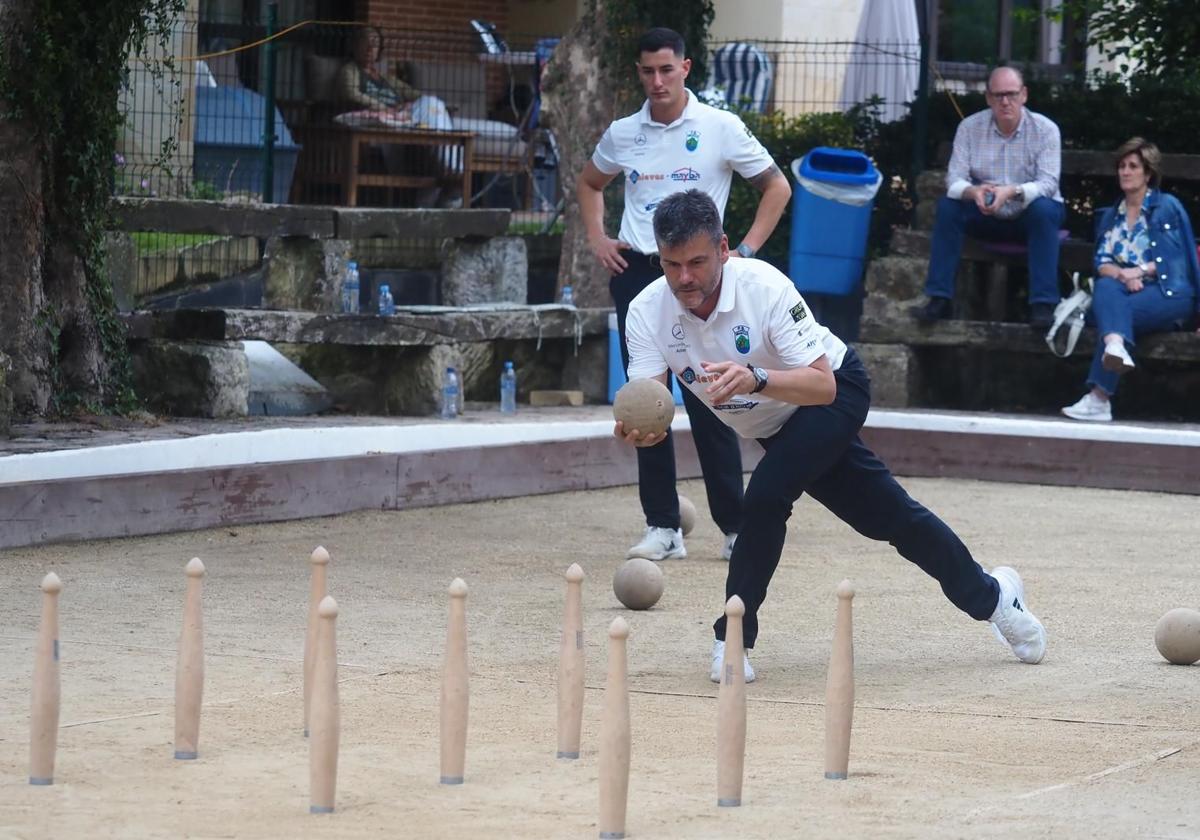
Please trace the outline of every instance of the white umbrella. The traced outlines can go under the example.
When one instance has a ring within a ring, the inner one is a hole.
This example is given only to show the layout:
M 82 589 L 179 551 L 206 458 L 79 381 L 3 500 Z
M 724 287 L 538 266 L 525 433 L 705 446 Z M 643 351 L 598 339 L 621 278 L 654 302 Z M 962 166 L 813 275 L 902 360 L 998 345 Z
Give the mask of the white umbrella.
M 844 78 L 841 107 L 847 109 L 874 96 L 884 99 L 880 118 L 887 123 L 902 118 L 908 114 L 904 103 L 913 101 L 919 81 L 920 39 L 915 0 L 865 0 Z

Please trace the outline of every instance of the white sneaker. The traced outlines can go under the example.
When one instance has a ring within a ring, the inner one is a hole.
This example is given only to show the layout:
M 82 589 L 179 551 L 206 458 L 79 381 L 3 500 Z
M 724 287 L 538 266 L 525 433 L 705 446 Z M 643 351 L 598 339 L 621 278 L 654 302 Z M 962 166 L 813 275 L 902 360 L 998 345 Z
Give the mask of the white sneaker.
M 1000 592 L 997 606 L 990 619 L 997 637 L 1012 650 L 1019 660 L 1028 664 L 1038 664 L 1044 656 L 1046 648 L 1046 633 L 1043 625 L 1028 609 L 1025 599 L 1022 580 L 1017 572 L 1009 567 L 997 567 L 990 572 L 999 584 Z
M 1120 374 L 1129 372 L 1135 368 L 1135 364 L 1122 341 L 1113 341 L 1106 344 L 1102 359 L 1102 365 L 1105 370 Z
M 1073 419 L 1097 422 L 1108 422 L 1112 420 L 1111 404 L 1110 400 L 1102 400 L 1089 391 L 1078 401 L 1074 404 L 1061 409 L 1063 414 Z
M 711 657 L 710 680 L 715 683 L 721 683 L 722 667 L 725 651 L 725 642 L 721 640 L 714 640 Z M 745 683 L 752 683 L 755 679 L 755 673 L 749 661 L 748 656 L 745 652 L 743 657 L 744 679 Z
M 739 534 L 735 533 L 726 534 L 724 538 L 724 545 L 721 554 L 721 559 L 726 562 L 730 561 L 735 543 Z
M 654 526 L 648 526 L 640 542 L 631 547 L 627 553 L 627 559 L 636 558 L 643 558 L 654 561 L 687 558 L 681 530 Z

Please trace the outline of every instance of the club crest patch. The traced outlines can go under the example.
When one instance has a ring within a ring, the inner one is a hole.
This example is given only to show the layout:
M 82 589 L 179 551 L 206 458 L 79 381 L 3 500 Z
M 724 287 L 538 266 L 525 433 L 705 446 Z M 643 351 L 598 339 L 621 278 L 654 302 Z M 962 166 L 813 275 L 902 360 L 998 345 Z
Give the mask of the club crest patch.
M 699 131 L 688 131 L 685 142 L 685 149 L 690 152 L 695 152 L 699 145 L 700 135 Z
M 696 379 L 696 375 L 693 369 L 689 366 L 684 369 L 680 375 L 684 382 L 690 385 L 694 383 Z
M 733 329 L 735 347 L 739 353 L 744 354 L 749 353 L 751 347 L 750 338 L 750 328 L 745 325 L 736 325 Z
M 807 311 L 803 302 L 799 302 L 789 310 L 794 322 L 798 322 L 804 319 L 807 315 Z

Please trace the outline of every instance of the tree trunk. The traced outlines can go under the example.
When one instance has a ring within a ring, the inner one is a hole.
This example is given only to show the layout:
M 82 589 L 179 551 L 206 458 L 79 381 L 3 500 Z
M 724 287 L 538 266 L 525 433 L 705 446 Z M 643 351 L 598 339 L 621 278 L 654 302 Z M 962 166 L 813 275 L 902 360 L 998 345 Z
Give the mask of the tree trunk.
M 580 18 L 570 33 L 558 44 L 548 65 L 542 87 L 542 107 L 548 123 L 555 132 L 559 156 L 558 172 L 564 200 L 564 232 L 559 271 L 559 285 L 572 285 L 576 303 L 581 306 L 607 306 L 611 304 L 608 288 L 609 274 L 590 252 L 575 189 L 576 181 L 604 131 L 613 119 L 619 88 L 601 66 L 601 46 L 606 36 L 602 0 L 597 0 Z
M 104 354 L 87 295 L 87 285 L 77 232 L 66 224 L 55 225 L 53 174 L 43 162 L 54 159 L 54 150 L 46 150 L 35 126 L 25 121 L 0 119 L 0 353 L 12 361 L 7 383 L 16 417 L 42 415 L 52 408 L 55 395 L 66 389 L 83 401 L 102 400 Z M 7 33 L 17 33 L 29 27 L 38 0 L 0 0 L 0 27 Z M 7 110 L 7 102 L 0 102 L 0 110 Z

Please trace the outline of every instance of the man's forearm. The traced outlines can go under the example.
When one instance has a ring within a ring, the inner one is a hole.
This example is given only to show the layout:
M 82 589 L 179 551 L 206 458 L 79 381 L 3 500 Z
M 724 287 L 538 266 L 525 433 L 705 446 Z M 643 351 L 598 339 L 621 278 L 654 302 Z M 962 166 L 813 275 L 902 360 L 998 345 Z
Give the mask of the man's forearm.
M 588 239 L 602 238 L 606 234 L 603 227 L 604 207 L 604 201 L 603 192 L 594 188 L 581 179 L 577 184 L 577 196 L 581 213 Z
M 808 367 L 780 370 L 768 370 L 769 382 L 761 393 L 774 399 L 800 406 L 825 405 L 831 403 L 836 396 L 836 383 L 828 365 L 817 367 Z
M 741 240 L 755 250 L 759 250 L 771 235 L 783 213 L 791 196 L 791 189 L 786 178 L 776 166 L 772 165 L 766 172 L 749 180 L 751 184 L 762 193 L 753 223 Z

